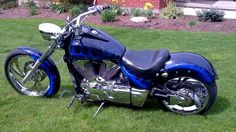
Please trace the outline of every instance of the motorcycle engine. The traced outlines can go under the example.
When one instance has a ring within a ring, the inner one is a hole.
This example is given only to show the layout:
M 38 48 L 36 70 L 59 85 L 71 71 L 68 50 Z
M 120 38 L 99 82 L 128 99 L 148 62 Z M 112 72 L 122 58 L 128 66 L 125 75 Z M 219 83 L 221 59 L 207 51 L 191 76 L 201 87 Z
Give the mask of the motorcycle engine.
M 77 65 L 76 68 L 79 73 L 83 75 L 84 78 L 80 85 L 86 95 L 88 101 L 108 101 L 125 104 L 132 104 L 136 106 L 143 106 L 149 91 L 132 88 L 129 84 L 129 80 L 125 77 L 121 71 L 119 66 L 109 61 L 95 62 L 89 61 L 85 63 L 83 67 Z
M 97 77 L 92 80 L 88 81 L 83 81 L 81 84 L 81 86 L 84 90 L 85 94 L 87 94 L 88 95 L 90 100 L 93 101 L 101 101 L 105 100 L 120 103 L 129 104 L 131 103 L 130 100 L 131 87 L 128 85 L 117 84 L 115 81 L 107 81 L 105 80 L 101 77 Z

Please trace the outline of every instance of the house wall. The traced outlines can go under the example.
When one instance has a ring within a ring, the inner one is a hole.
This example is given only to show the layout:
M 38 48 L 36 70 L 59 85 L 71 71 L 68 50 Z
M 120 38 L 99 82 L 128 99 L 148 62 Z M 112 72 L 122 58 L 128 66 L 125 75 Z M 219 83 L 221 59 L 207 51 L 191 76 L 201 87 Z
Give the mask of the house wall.
M 160 9 L 166 6 L 166 1 L 168 0 L 119 0 L 119 4 L 124 7 L 138 7 L 143 8 L 145 3 L 149 2 L 153 4 L 155 10 L 156 9 Z M 112 0 L 97 0 L 97 4 L 101 5 L 109 3 L 111 3 Z

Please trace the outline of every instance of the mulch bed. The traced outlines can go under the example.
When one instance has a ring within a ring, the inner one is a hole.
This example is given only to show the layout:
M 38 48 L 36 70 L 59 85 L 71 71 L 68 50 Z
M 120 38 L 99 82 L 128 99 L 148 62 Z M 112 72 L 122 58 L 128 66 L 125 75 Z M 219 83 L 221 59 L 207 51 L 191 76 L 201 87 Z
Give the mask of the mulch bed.
M 236 33 L 236 20 L 226 19 L 222 22 L 217 22 L 213 23 L 207 22 L 198 22 L 198 20 L 196 25 L 191 27 L 187 24 L 193 20 L 197 20 L 197 17 L 193 16 L 186 16 L 176 19 L 165 19 L 159 18 L 151 19 L 150 22 L 142 23 L 134 23 L 130 21 L 131 16 L 119 16 L 115 22 L 107 23 L 103 23 L 101 20 L 99 15 L 94 15 L 96 16 L 89 16 L 86 21 L 96 24 L 101 25 L 117 26 L 122 27 L 140 28 L 147 29 L 154 29 L 169 30 L 184 31 L 205 32 L 227 32 Z M 57 13 L 50 12 L 49 9 L 40 9 L 38 10 L 38 14 L 34 16 L 29 16 L 28 9 L 26 8 L 22 8 L 18 7 L 12 9 L 0 11 L 0 18 L 24 18 L 22 19 L 31 18 L 44 18 L 59 19 L 63 19 L 65 20 L 68 15 L 68 13 L 57 14 Z

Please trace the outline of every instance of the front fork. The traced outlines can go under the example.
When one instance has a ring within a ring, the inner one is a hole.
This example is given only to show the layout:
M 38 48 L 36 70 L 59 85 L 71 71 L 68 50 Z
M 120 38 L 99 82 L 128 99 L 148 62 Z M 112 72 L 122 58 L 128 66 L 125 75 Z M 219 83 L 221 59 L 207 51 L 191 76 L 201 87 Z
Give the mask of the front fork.
M 49 56 L 53 53 L 55 48 L 58 44 L 58 41 L 54 41 L 54 43 L 53 41 L 51 45 L 50 43 L 50 47 L 49 45 L 46 51 L 35 63 L 32 67 L 32 68 L 26 75 L 23 79 L 22 82 L 24 84 L 28 81 L 33 74 L 39 67 L 43 61 L 43 60 Z

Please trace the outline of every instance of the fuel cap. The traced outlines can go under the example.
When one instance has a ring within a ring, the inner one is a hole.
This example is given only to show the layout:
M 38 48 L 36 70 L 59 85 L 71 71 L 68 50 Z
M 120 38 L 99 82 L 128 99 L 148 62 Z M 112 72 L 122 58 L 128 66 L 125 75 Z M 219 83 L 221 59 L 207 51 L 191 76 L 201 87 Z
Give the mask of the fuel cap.
M 91 30 L 91 33 L 95 35 L 98 35 L 98 32 L 95 30 Z

